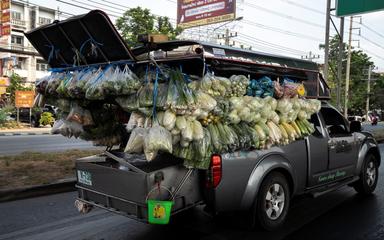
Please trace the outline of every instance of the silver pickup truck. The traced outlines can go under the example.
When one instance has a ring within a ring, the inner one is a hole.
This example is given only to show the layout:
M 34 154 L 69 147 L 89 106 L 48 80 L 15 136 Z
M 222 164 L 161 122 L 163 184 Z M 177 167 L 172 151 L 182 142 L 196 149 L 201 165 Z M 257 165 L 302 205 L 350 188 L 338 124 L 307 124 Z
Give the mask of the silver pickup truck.
M 252 215 L 251 221 L 258 222 L 264 229 L 271 230 L 280 226 L 287 217 L 290 201 L 294 195 L 310 194 L 315 197 L 346 185 L 351 186 L 360 194 L 371 194 L 377 185 L 378 171 L 381 160 L 379 151 L 376 141 L 369 133 L 361 132 L 361 126 L 359 122 L 348 123 L 338 111 L 327 103 L 323 103 L 319 113 L 310 117 L 317 130 L 310 136 L 285 146 L 271 148 L 267 150 L 241 151 L 212 156 L 210 168 L 206 171 L 187 169 L 182 166 L 182 161 L 171 156 L 165 156 L 148 163 L 142 155 L 131 155 L 118 152 L 107 152 L 103 155 L 79 159 L 76 163 L 79 196 L 77 204 L 81 211 L 87 211 L 92 205 L 147 222 L 147 211 L 146 200 L 151 190 L 155 189 L 156 198 L 167 198 L 169 193 L 158 186 L 169 189 L 174 196 L 172 215 L 200 204 L 205 204 L 207 210 L 213 213 L 228 211 L 249 211 Z
M 92 205 L 143 221 L 148 223 L 148 200 L 172 200 L 173 204 L 171 214 L 175 214 L 200 204 L 206 204 L 205 209 L 213 214 L 226 211 L 241 210 L 250 213 L 252 222 L 259 222 L 262 227 L 271 230 L 281 225 L 286 218 L 292 197 L 301 194 L 311 194 L 315 197 L 346 185 L 353 186 L 359 193 L 368 194 L 374 191 L 377 183 L 379 166 L 381 159 L 377 144 L 373 137 L 368 133 L 361 132 L 361 125 L 357 121 L 349 124 L 335 108 L 323 102 L 321 111 L 310 118 L 316 130 L 312 135 L 284 146 L 274 147 L 267 150 L 241 151 L 212 156 L 209 170 L 186 169 L 183 165 L 183 159 L 178 159 L 171 155 L 161 154 L 154 161 L 146 162 L 144 155 L 133 155 L 111 150 L 97 156 L 91 156 L 76 161 L 77 186 L 79 195 L 76 204 L 81 212 L 88 212 Z M 234 74 L 247 75 L 251 78 L 256 79 L 262 76 L 270 76 L 275 79 L 285 77 L 301 81 L 305 87 L 307 98 L 330 100 L 329 88 L 319 72 L 318 64 L 309 61 L 197 41 L 146 42 L 140 47 L 132 49 L 126 44 L 106 14 L 98 10 L 89 13 L 43 26 L 26 33 L 28 39 L 53 69 L 70 71 L 76 62 L 76 68 L 112 64 L 130 63 L 139 68 L 156 58 L 157 63 L 180 68 L 190 76 L 201 77 L 207 67 L 218 76 L 230 76 Z M 82 54 L 85 47 L 91 50 L 90 54 Z

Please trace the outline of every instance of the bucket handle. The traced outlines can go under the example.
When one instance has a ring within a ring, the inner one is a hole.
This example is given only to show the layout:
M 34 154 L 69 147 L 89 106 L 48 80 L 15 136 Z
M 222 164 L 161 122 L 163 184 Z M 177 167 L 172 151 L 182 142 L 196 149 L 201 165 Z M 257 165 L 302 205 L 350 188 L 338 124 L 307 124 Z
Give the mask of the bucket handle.
M 173 202 L 174 196 L 174 195 L 167 187 L 163 186 L 160 185 L 159 188 L 162 188 L 166 190 L 170 194 L 172 198 L 171 199 Z M 145 203 L 146 202 L 147 202 L 150 195 L 153 191 L 158 189 L 158 187 L 155 187 L 151 189 L 148 193 L 146 197 Z

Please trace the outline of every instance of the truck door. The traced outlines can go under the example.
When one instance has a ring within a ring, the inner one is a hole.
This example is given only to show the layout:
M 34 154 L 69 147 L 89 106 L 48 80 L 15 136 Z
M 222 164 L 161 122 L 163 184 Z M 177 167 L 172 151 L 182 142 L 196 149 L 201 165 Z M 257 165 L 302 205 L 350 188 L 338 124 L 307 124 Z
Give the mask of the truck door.
M 352 175 L 358 152 L 354 133 L 350 133 L 349 129 L 349 125 L 346 121 L 344 117 L 335 109 L 331 107 L 323 107 L 320 112 L 324 120 L 325 125 L 328 133 L 328 175 L 322 177 L 330 180 L 334 180 Z
M 322 123 L 319 118 L 318 114 L 312 114 L 310 121 L 313 125 L 314 123 L 315 131 L 313 134 L 308 137 L 308 143 L 307 141 L 309 158 L 308 165 L 308 184 L 307 182 L 308 187 L 312 187 L 318 184 L 318 177 L 328 170 L 328 153 L 327 155 L 328 147 L 328 136 L 324 129 L 321 125 Z

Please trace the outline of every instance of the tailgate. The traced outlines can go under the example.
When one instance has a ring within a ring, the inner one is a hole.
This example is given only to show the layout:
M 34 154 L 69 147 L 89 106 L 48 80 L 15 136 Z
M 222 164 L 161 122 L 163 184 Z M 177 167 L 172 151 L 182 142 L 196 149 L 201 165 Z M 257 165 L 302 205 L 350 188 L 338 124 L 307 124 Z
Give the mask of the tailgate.
M 161 186 L 166 188 L 173 192 L 178 188 L 181 182 L 185 179 L 185 183 L 178 192 L 175 198 L 172 210 L 173 214 L 200 203 L 202 200 L 202 194 L 200 185 L 201 181 L 199 171 L 194 169 L 187 179 L 188 170 L 181 163 L 180 159 L 176 159 L 170 155 L 163 155 L 151 162 L 147 162 L 143 155 L 134 155 L 114 152 L 116 153 L 106 153 L 105 155 L 95 156 L 79 159 L 76 162 L 77 185 L 79 194 L 79 199 L 96 206 L 134 218 L 145 221 L 147 220 L 147 213 L 146 198 L 161 200 L 167 200 L 171 197 L 168 192 L 162 188 L 159 189 L 155 179 L 162 174 Z M 152 190 L 150 195 L 147 194 Z

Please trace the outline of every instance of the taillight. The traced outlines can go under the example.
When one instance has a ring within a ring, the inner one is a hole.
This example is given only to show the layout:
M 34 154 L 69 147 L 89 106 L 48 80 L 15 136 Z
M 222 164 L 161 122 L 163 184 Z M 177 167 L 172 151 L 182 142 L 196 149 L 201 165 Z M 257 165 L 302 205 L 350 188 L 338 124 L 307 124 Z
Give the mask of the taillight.
M 218 186 L 221 180 L 222 176 L 222 160 L 220 155 L 212 155 L 211 158 L 211 160 L 207 185 L 208 187 L 212 187 L 214 188 Z

